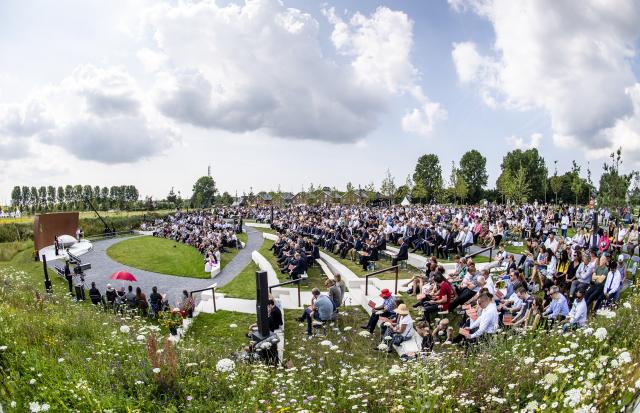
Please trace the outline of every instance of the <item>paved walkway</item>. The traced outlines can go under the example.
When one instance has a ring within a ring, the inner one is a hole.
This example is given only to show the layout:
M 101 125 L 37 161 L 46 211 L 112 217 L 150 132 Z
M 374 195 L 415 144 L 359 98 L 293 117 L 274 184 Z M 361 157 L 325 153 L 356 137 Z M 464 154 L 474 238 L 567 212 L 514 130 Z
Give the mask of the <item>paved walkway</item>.
M 109 246 L 129 238 L 119 238 L 96 241 L 92 251 L 81 256 L 82 262 L 91 264 L 92 268 L 86 272 L 85 281 L 87 290 L 91 287 L 91 282 L 95 282 L 99 290 L 104 294 L 107 284 L 111 283 L 114 288 L 118 288 L 124 284 L 120 281 L 110 280 L 110 275 L 119 270 L 127 270 L 136 276 L 138 282 L 132 284 L 134 288 L 139 286 L 149 298 L 152 286 L 157 286 L 160 293 L 167 293 L 170 305 L 174 305 L 180 298 L 183 290 L 195 290 L 207 287 L 215 283 L 220 287 L 234 279 L 252 260 L 251 253 L 261 247 L 263 240 L 262 233 L 250 227 L 245 227 L 248 235 L 248 241 L 244 249 L 240 250 L 236 256 L 227 264 L 214 279 L 201 279 L 156 273 L 120 264 L 109 257 L 106 252 Z M 49 261 L 52 267 L 58 261 Z

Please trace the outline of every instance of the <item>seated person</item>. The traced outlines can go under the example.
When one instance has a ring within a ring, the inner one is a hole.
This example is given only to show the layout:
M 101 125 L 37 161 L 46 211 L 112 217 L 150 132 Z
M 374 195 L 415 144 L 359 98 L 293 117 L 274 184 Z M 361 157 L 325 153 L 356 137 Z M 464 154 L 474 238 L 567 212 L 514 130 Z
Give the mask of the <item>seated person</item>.
M 136 302 L 136 295 L 133 291 L 133 288 L 130 284 L 128 287 L 128 291 L 125 296 L 125 300 L 129 308 L 136 308 L 137 303 Z
M 557 286 L 552 286 L 549 292 L 550 297 L 551 296 L 552 300 L 549 306 L 544 310 L 543 315 L 546 318 L 547 324 L 550 320 L 552 325 L 554 321 L 561 321 L 565 319 L 569 314 L 569 310 L 567 300 L 565 296 L 561 294 Z
M 331 299 L 327 296 L 321 294 L 319 289 L 315 288 L 312 291 L 312 305 L 308 306 L 304 311 L 302 317 L 298 318 L 300 322 L 307 321 L 307 335 L 312 335 L 312 321 L 315 320 L 323 322 L 331 320 L 334 309 Z
M 459 330 L 461 332 L 451 341 L 454 343 L 459 343 L 463 342 L 470 343 L 474 343 L 485 336 L 495 333 L 498 327 L 498 314 L 497 309 L 491 294 L 484 292 L 479 296 L 478 301 L 479 306 L 482 310 L 477 319 L 472 321 L 468 329 L 463 328 Z
M 389 324 L 387 329 L 382 338 L 386 343 L 388 347 L 387 352 L 392 352 L 392 345 L 400 346 L 403 342 L 411 339 L 413 335 L 413 320 L 410 314 L 407 306 L 403 303 L 398 306 L 395 311 L 397 315 L 397 319 L 387 321 Z M 387 339 L 390 335 L 391 339 Z
M 583 291 L 579 290 L 575 294 L 575 299 L 573 303 L 572 307 L 566 319 L 562 321 L 564 329 L 576 329 L 580 327 L 584 327 L 587 322 L 587 307 Z
M 371 315 L 367 324 L 360 327 L 367 330 L 371 333 L 373 333 L 378 322 L 381 316 L 389 318 L 395 314 L 395 309 L 394 304 L 396 300 L 388 289 L 382 289 L 380 295 L 380 297 L 384 300 L 382 304 L 378 306 L 373 306 Z M 372 301 L 368 304 L 372 307 Z
M 162 304 L 162 297 L 157 291 L 157 287 L 155 286 L 153 287 L 152 288 L 152 292 L 149 298 L 151 308 L 153 313 L 157 313 L 161 310 Z
M 112 284 L 107 284 L 106 288 L 106 292 L 105 294 L 107 302 L 108 303 L 112 305 L 115 301 L 117 297 L 117 293 L 115 289 L 110 285 Z
M 424 320 L 431 325 L 431 319 L 432 315 L 440 311 L 449 311 L 449 306 L 453 298 L 453 289 L 441 273 L 437 273 L 434 277 L 434 280 L 437 286 L 438 290 L 436 297 L 433 299 L 426 300 L 422 303 L 424 314 Z

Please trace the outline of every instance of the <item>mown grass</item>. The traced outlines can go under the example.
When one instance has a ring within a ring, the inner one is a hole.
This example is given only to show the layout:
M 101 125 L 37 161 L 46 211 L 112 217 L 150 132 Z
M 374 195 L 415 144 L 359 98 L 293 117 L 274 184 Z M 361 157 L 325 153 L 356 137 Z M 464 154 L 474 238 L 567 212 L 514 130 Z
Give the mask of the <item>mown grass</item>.
M 223 293 L 228 297 L 248 299 L 256 299 L 256 291 L 255 272 L 261 270 L 252 260 L 232 281 L 217 290 Z
M 127 239 L 112 245 L 107 249 L 107 253 L 111 258 L 120 263 L 137 268 L 162 274 L 167 274 L 186 277 L 201 278 L 210 278 L 210 274 L 204 271 L 204 259 L 198 250 L 191 246 L 172 240 L 150 236 L 144 236 Z
M 301 289 L 306 291 L 315 288 L 319 288 L 322 290 L 324 287 L 324 283 L 327 277 L 319 266 L 314 264 L 314 266 L 308 268 L 307 271 L 308 278 L 306 282 L 301 283 Z M 279 264 L 276 257 L 270 249 L 274 243 L 272 240 L 264 239 L 264 242 L 258 252 L 268 260 L 272 266 L 280 282 L 290 281 L 287 274 L 283 274 L 280 270 Z M 290 288 L 295 288 L 295 286 L 291 284 Z
M 242 337 L 253 316 L 221 312 L 213 316 L 197 317 L 189 333 L 176 347 L 165 343 L 166 329 L 153 332 L 155 326 L 140 318 L 123 318 L 106 313 L 85 303 L 75 303 L 66 297 L 64 281 L 55 277 L 52 297 L 42 293 L 42 264 L 33 262 L 28 251 L 22 251 L 10 261 L 0 263 L 0 401 L 5 412 L 30 411 L 30 403 L 48 404 L 49 411 L 114 412 L 289 411 L 358 412 L 480 411 L 505 412 L 518 410 L 558 412 L 571 412 L 580 409 L 608 412 L 619 411 L 637 396 L 640 374 L 637 366 L 640 361 L 640 296 L 635 290 L 626 292 L 621 306 L 613 313 L 591 317 L 589 329 L 563 334 L 541 330 L 522 334 L 500 333 L 491 341 L 467 352 L 462 348 L 448 347 L 414 363 L 400 363 L 395 356 L 372 351 L 378 337 L 360 337 L 357 327 L 368 318 L 361 308 L 347 308 L 326 336 L 305 340 L 304 327 L 295 322 L 298 312 L 286 312 L 286 358 L 293 362 L 283 369 L 236 361 L 233 373 L 217 372 L 216 365 L 221 358 L 234 354 L 244 342 Z M 327 339 L 333 347 L 321 344 Z M 130 331 L 119 329 L 126 324 Z
M 33 241 L 15 241 L 13 242 L 0 243 L 0 261 L 9 261 L 19 253 L 26 250 L 33 250 Z
M 208 347 L 213 340 L 217 346 L 224 348 L 228 355 L 241 349 L 247 342 L 246 334 L 249 330 L 249 326 L 256 322 L 256 315 L 222 310 L 220 310 L 214 314 L 200 313 L 194 320 L 188 331 L 184 345 L 204 346 Z M 234 324 L 237 327 L 229 327 Z

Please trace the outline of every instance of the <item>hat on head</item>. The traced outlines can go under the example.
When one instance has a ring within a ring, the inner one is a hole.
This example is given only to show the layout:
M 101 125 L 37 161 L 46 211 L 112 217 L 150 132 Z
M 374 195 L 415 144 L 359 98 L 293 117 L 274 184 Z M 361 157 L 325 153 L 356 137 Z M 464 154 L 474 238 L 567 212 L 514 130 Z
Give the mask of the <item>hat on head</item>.
M 407 315 L 409 314 L 409 310 L 405 303 L 402 304 L 401 303 L 395 311 L 396 314 L 403 315 Z
M 112 290 L 112 288 L 111 284 L 107 284 L 106 289 L 108 290 Z
M 380 294 L 380 298 L 381 297 L 385 299 L 391 297 L 392 294 L 391 293 L 389 290 L 389 289 L 384 288 L 386 289 L 381 290 Z
M 621 262 L 625 261 L 624 260 L 624 258 L 623 254 L 620 254 L 618 257 L 618 261 Z

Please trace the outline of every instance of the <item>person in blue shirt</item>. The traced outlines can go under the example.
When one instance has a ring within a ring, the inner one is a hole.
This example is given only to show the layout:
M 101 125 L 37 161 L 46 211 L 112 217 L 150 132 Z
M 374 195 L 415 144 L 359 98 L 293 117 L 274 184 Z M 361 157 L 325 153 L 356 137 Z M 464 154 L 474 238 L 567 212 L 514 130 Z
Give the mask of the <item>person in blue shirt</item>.
M 307 335 L 312 335 L 312 322 L 314 319 L 322 322 L 331 320 L 334 310 L 334 304 L 328 296 L 321 294 L 319 289 L 315 288 L 312 291 L 312 304 L 306 308 L 299 320 L 300 322 L 307 321 Z
M 551 296 L 552 300 L 550 304 L 544 312 L 543 314 L 547 319 L 552 321 L 551 324 L 552 325 L 554 321 L 562 321 L 568 316 L 570 311 L 568 305 L 567 299 L 564 295 L 560 293 L 558 286 L 553 286 L 550 288 L 549 295 Z
M 388 289 L 382 289 L 380 295 L 383 300 L 382 304 L 377 306 L 373 306 L 370 301 L 370 306 L 372 306 L 372 313 L 368 322 L 366 325 L 361 326 L 361 328 L 367 330 L 371 333 L 373 333 L 378 322 L 380 317 L 381 316 L 389 318 L 395 315 L 395 298 Z

